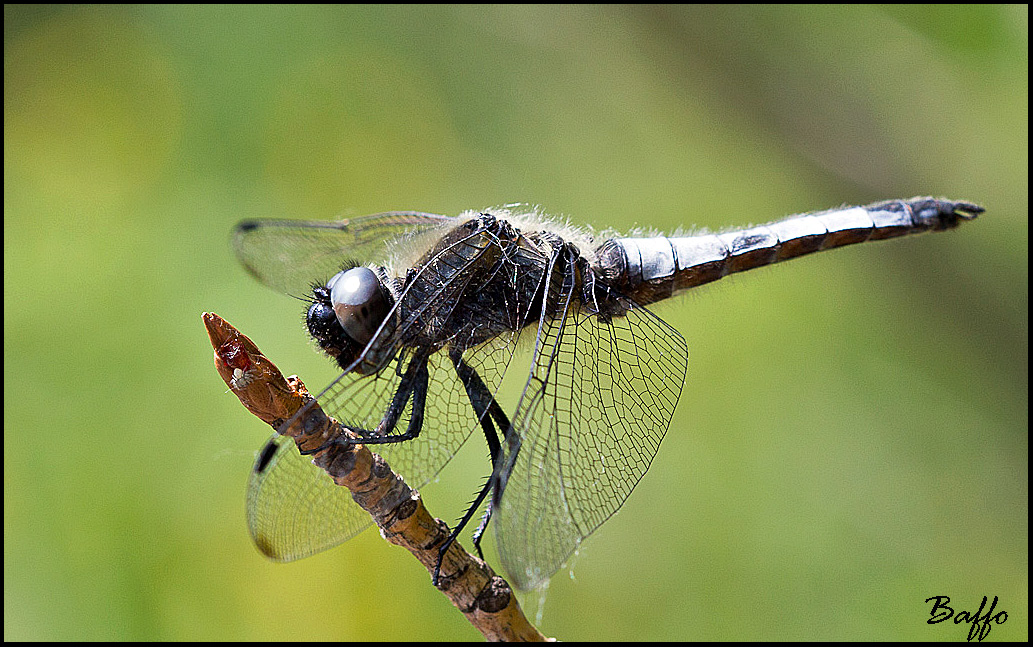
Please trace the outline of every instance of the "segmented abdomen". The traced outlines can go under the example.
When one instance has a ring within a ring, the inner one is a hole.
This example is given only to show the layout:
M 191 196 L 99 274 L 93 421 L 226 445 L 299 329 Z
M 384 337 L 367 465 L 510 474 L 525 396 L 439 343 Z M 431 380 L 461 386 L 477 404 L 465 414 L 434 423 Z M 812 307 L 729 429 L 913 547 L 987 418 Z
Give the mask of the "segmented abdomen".
M 860 207 L 850 207 L 796 216 L 777 222 L 726 233 L 681 237 L 625 238 L 610 239 L 598 248 L 599 266 L 595 268 L 609 283 L 641 305 L 664 299 L 680 291 L 710 282 L 730 274 L 841 246 L 929 231 L 940 231 L 956 227 L 960 221 L 975 218 L 984 209 L 974 204 L 925 197 L 882 202 Z

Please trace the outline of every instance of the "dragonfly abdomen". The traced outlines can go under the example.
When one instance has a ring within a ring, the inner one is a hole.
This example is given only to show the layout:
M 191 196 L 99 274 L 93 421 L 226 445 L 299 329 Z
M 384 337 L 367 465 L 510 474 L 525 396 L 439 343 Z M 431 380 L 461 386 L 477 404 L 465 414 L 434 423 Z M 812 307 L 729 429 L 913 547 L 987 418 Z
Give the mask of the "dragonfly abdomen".
M 641 305 L 667 298 L 680 291 L 714 281 L 725 276 L 819 251 L 852 244 L 956 227 L 960 221 L 975 218 L 984 209 L 971 203 L 929 198 L 913 198 L 909 200 L 896 200 L 796 216 L 777 222 L 724 233 L 679 237 L 617 238 L 606 241 L 599 249 L 600 271 L 612 285 Z

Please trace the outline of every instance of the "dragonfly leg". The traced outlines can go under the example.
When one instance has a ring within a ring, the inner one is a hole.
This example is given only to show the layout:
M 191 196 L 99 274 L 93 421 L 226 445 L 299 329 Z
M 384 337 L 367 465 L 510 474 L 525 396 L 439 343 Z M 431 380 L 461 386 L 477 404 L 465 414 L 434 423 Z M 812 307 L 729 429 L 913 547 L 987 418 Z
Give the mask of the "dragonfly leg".
M 450 357 L 465 388 L 472 406 L 483 430 L 488 447 L 493 468 L 501 452 L 501 446 L 496 426 L 504 433 L 509 430 L 510 424 L 507 417 L 475 370 L 462 359 L 460 351 L 453 349 L 450 353 Z M 489 477 L 468 508 L 454 530 L 450 534 L 439 550 L 438 559 L 432 582 L 437 585 L 442 561 L 447 550 L 471 519 L 491 490 L 493 479 Z M 480 541 L 490 518 L 490 504 L 472 538 L 479 557 L 483 560 L 483 553 L 480 545 Z
M 481 547 L 481 540 L 491 516 L 492 510 L 492 503 L 490 500 L 486 507 L 485 511 L 479 524 L 472 534 L 472 542 L 479 556 L 482 560 L 484 559 Z
M 472 535 L 472 541 L 479 557 L 483 560 L 483 553 L 481 547 L 481 540 L 491 518 L 494 503 L 490 499 L 479 524 Z M 493 398 L 488 410 L 494 420 L 497 427 L 506 437 L 513 432 L 509 419 L 496 401 Z M 501 448 L 497 447 L 492 457 L 493 472 L 488 481 L 490 487 L 494 488 L 496 481 L 495 472 L 500 459 Z
M 315 454 L 334 444 L 350 445 L 355 444 L 386 444 L 407 441 L 417 438 L 422 429 L 429 379 L 426 356 L 416 356 L 410 363 L 388 408 L 381 421 L 374 430 L 352 429 L 358 437 L 352 437 L 341 435 L 331 439 L 314 449 L 300 452 L 304 455 Z M 413 406 L 407 430 L 404 434 L 391 435 L 411 397 Z
M 465 514 L 443 543 L 439 549 L 437 561 L 432 578 L 432 582 L 434 586 L 438 585 L 440 577 L 440 571 L 444 556 L 448 549 L 455 541 L 460 532 L 463 530 L 487 496 L 491 489 L 492 482 L 489 478 L 471 503 Z M 480 547 L 478 542 L 477 547 L 478 553 L 480 553 Z M 483 555 L 480 556 L 483 561 Z
M 426 355 L 418 355 L 412 360 L 389 408 L 373 433 L 361 433 L 359 438 L 341 438 L 341 440 L 350 444 L 387 444 L 407 441 L 417 438 L 422 428 L 428 388 L 429 375 L 427 365 L 428 361 Z M 405 434 L 391 435 L 410 397 L 412 398 L 412 409 L 408 426 Z
M 506 419 L 504 415 L 488 389 L 476 371 L 465 362 L 458 351 L 452 350 L 450 354 L 458 375 L 466 390 L 469 399 L 484 433 L 489 449 L 491 460 L 493 465 L 501 450 L 499 438 L 495 428 L 490 419 L 497 418 L 495 410 L 502 414 L 502 418 Z M 507 429 L 503 428 L 503 432 Z

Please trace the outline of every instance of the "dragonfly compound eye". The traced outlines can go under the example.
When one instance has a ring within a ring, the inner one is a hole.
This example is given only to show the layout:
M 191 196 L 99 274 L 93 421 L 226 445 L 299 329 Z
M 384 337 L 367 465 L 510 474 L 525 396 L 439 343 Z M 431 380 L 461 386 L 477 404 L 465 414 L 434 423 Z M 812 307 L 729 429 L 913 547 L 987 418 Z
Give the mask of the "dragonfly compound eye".
M 350 337 L 357 342 L 364 345 L 370 341 L 387 315 L 390 305 L 386 291 L 375 273 L 367 267 L 355 267 L 337 274 L 327 283 L 330 290 L 330 300 L 339 322 Z

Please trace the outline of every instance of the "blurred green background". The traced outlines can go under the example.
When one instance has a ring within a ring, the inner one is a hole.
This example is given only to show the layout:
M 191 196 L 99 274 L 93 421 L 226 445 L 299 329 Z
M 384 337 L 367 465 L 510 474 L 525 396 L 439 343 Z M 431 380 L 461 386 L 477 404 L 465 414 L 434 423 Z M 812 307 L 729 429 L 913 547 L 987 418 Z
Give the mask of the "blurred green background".
M 1009 614 L 989 639 L 1028 639 L 1028 11 L 1026 7 L 5 7 L 4 190 L 4 638 L 57 640 L 480 639 L 411 557 L 369 531 L 342 547 L 290 565 L 267 563 L 250 544 L 243 513 L 246 475 L 269 430 L 243 410 L 216 375 L 200 314 L 214 310 L 245 331 L 277 364 L 318 388 L 334 374 L 305 338 L 299 304 L 252 282 L 236 264 L 227 241 L 233 223 L 249 217 L 334 218 L 402 208 L 453 214 L 465 209 L 525 201 L 599 229 L 739 226 L 848 203 L 930 194 L 982 202 L 987 215 L 955 232 L 845 249 L 730 279 L 654 309 L 688 338 L 692 354 L 685 392 L 659 456 L 625 508 L 586 542 L 571 571 L 556 574 L 541 609 L 541 630 L 563 640 L 856 639 L 964 640 L 968 625 L 928 625 L 928 596 L 950 595 L 953 607 L 974 611 L 985 594 Z M 452 522 L 489 470 L 475 440 L 424 495 L 432 512 Z M 541 596 L 523 598 L 533 618 Z

